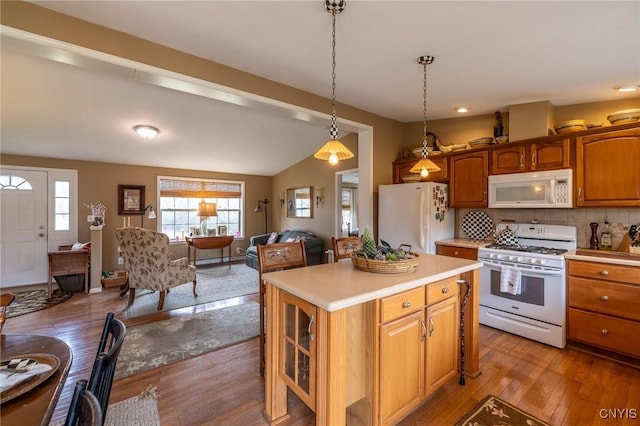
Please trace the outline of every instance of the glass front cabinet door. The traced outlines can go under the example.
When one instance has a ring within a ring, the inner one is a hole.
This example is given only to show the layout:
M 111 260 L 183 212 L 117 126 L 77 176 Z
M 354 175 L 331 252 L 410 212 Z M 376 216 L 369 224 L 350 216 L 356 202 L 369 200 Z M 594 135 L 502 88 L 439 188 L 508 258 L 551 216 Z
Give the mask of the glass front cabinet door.
M 280 365 L 280 375 L 285 382 L 308 407 L 315 411 L 316 347 L 315 328 L 316 306 L 283 291 L 281 301 L 282 328 L 281 341 L 282 347 Z

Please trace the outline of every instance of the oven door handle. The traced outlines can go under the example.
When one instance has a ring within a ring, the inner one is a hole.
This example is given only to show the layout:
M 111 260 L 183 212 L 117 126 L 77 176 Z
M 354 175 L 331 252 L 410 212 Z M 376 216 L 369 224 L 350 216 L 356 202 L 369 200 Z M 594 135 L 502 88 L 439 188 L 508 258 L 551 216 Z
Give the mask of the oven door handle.
M 520 268 L 512 264 L 506 264 L 503 266 L 510 266 L 518 268 L 522 273 L 528 276 L 536 275 L 539 276 L 558 276 L 563 275 L 564 271 L 560 269 L 548 270 L 539 270 L 524 268 Z M 502 264 L 491 263 L 483 261 L 484 266 L 494 270 L 499 271 Z

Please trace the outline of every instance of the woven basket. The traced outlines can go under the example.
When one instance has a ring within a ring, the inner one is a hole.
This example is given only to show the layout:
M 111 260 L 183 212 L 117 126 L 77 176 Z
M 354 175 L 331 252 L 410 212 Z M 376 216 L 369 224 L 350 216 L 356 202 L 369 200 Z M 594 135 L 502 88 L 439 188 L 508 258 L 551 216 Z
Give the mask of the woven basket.
M 116 271 L 115 273 L 111 273 L 108 278 L 103 277 L 101 280 L 102 286 L 105 288 L 119 287 L 123 285 L 127 282 L 127 271 Z
M 414 253 L 409 253 L 415 257 L 408 259 L 394 261 L 376 260 L 367 258 L 366 255 L 359 253 L 353 253 L 351 257 L 352 262 L 355 268 L 366 272 L 379 273 L 388 273 L 386 274 L 413 272 L 418 264 L 418 255 Z

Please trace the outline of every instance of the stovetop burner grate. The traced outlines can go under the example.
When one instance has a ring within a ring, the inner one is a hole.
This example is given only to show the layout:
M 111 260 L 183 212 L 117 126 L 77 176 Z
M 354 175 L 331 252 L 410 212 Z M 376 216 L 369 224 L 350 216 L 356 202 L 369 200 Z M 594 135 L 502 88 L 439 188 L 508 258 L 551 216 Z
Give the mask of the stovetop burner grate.
M 522 252 L 539 254 L 556 255 L 560 255 L 568 251 L 566 249 L 543 247 L 539 246 L 517 245 L 505 245 L 493 244 L 486 247 L 488 249 L 506 250 Z

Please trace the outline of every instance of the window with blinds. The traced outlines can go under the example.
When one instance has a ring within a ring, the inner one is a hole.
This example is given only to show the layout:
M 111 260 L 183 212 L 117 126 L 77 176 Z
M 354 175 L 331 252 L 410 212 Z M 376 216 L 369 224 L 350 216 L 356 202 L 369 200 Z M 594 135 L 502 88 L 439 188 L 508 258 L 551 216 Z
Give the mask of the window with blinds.
M 159 221 L 162 232 L 168 235 L 170 240 L 177 241 L 184 240 L 184 237 L 201 233 L 203 229 L 210 235 L 217 235 L 219 230 L 226 229 L 226 235 L 243 236 L 243 216 L 244 182 L 172 177 L 158 177 L 158 184 L 160 195 Z M 209 203 L 216 203 L 217 216 L 198 217 L 198 204 L 203 201 Z M 207 221 L 205 226 L 201 226 L 203 221 Z

